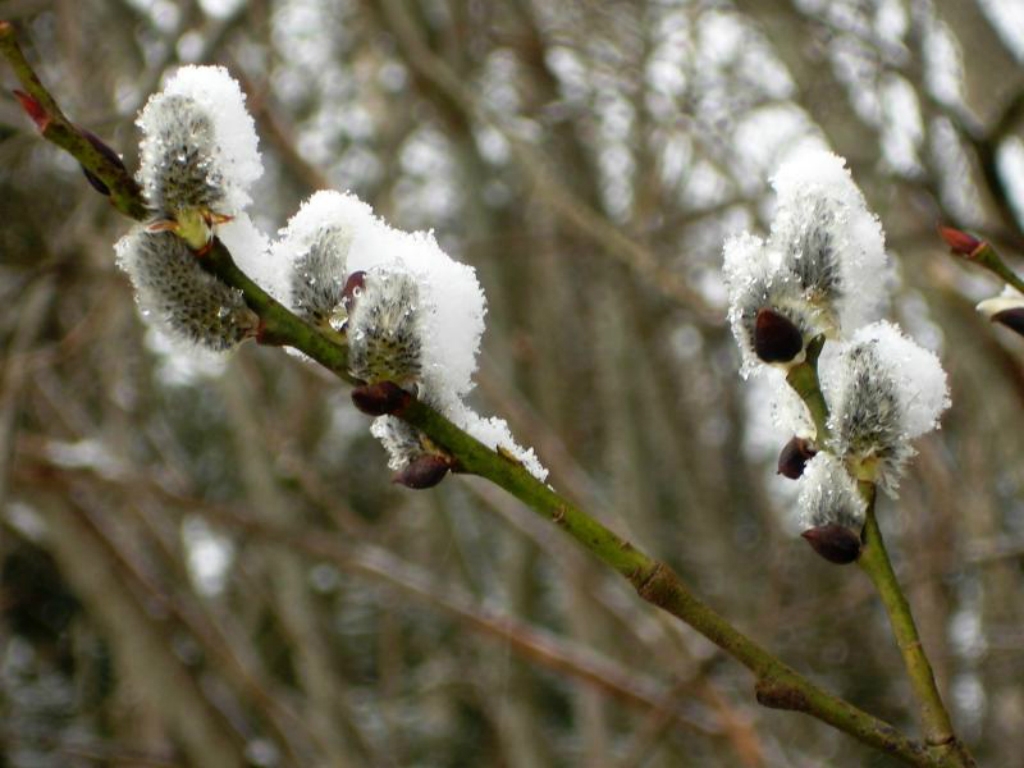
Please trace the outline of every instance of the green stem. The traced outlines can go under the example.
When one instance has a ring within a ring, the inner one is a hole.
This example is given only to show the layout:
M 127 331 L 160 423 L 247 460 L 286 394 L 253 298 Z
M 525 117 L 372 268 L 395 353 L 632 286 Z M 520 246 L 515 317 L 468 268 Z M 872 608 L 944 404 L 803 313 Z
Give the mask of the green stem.
M 290 346 L 301 351 L 343 380 L 351 384 L 359 383 L 348 373 L 348 349 L 330 330 L 307 323 L 278 302 L 253 281 L 237 266 L 228 250 L 219 239 L 215 239 L 209 251 L 199 259 L 204 269 L 220 278 L 224 283 L 241 291 L 248 306 L 259 316 L 261 323 L 258 340 L 261 344 Z
M 522 465 L 476 440 L 429 406 L 410 398 L 397 414 L 455 457 L 459 470 L 487 478 L 566 531 L 588 551 L 628 580 L 645 600 L 684 621 L 754 673 L 758 700 L 767 707 L 803 712 L 909 764 L 939 768 L 962 768 L 971 764 L 947 749 L 926 746 L 905 736 L 885 722 L 816 686 L 749 638 L 696 597 L 667 565 L 649 557 L 531 475 Z M 200 257 L 203 267 L 243 293 L 247 304 L 261 317 L 260 341 L 270 344 L 286 344 L 306 354 L 345 381 L 353 382 L 347 370 L 347 349 L 336 337 L 303 321 L 273 299 L 238 268 L 227 249 L 215 239 L 209 252 Z M 43 131 L 43 137 L 59 145 L 110 187 L 116 207 L 131 219 L 144 220 L 148 213 L 140 192 L 129 174 L 101 154 L 66 120 L 17 47 L 11 25 L 0 20 L 0 52 L 9 60 L 27 92 L 40 102 L 54 122 L 71 127 L 67 131 Z M 827 415 L 823 398 L 812 408 L 822 436 Z M 821 342 L 808 351 L 812 371 Z
M 767 707 L 804 712 L 912 765 L 931 766 L 960 766 L 908 739 L 891 726 L 818 687 L 742 633 L 698 598 L 667 565 L 650 557 L 560 496 L 514 461 L 483 445 L 425 404 L 412 399 L 398 415 L 425 433 L 436 443 L 457 458 L 463 471 L 481 476 L 503 488 L 541 515 L 561 527 L 586 549 L 629 581 L 643 599 L 684 621 L 750 670 L 757 677 L 757 700 Z
M 828 407 L 821 390 L 817 368 L 818 359 L 825 342 L 825 337 L 820 335 L 808 342 L 804 361 L 792 367 L 787 374 L 787 382 L 806 404 L 816 428 L 816 436 L 815 441 L 820 449 L 828 439 Z
M 1024 281 L 1011 269 L 1005 263 L 999 254 L 991 244 L 986 242 L 981 245 L 976 252 L 967 259 L 989 270 L 1018 291 L 1024 294 Z
M 915 697 L 918 701 L 924 734 L 927 745 L 953 754 L 962 754 L 962 765 L 975 765 L 955 736 L 951 720 L 940 695 L 931 666 L 917 631 L 910 606 L 900 586 L 886 550 L 875 512 L 875 486 L 870 483 L 861 483 L 862 491 L 868 502 L 867 517 L 863 533 L 864 547 L 858 562 L 863 571 L 869 576 L 876 588 L 886 611 L 909 677 Z
M 34 117 L 43 137 L 65 150 L 108 187 L 112 203 L 122 214 L 139 221 L 145 220 L 150 214 L 143 200 L 136 182 L 123 168 L 100 152 L 64 114 L 53 97 L 41 82 L 18 44 L 13 24 L 0 20 L 0 52 L 7 60 L 25 92 L 34 99 L 44 114 L 39 118 Z

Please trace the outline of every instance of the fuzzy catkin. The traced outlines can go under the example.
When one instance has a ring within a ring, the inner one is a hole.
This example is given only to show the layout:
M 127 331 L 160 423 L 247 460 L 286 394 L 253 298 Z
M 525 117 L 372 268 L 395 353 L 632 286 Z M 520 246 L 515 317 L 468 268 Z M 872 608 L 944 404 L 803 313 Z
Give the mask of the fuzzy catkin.
M 254 335 L 258 326 L 258 317 L 245 303 L 241 292 L 224 284 L 203 269 L 185 242 L 171 232 L 152 232 L 139 228 L 123 238 L 117 246 L 119 264 L 129 276 L 136 291 L 137 302 L 144 316 L 174 336 L 214 351 L 223 351 Z
M 296 259 L 290 278 L 292 304 L 297 314 L 310 321 L 321 322 L 329 320 L 342 304 L 347 255 L 353 239 L 351 231 L 335 226 L 324 226 L 315 235 L 305 250 Z
M 184 95 L 171 94 L 165 96 L 151 108 L 169 116 L 155 123 L 143 141 L 141 151 L 141 179 L 144 193 L 150 205 L 161 215 L 173 217 L 185 210 L 213 211 L 218 209 L 225 197 L 224 178 L 215 160 L 217 149 L 216 134 L 212 117 L 193 99 Z
M 830 453 L 820 452 L 808 462 L 800 479 L 800 493 L 798 501 L 802 525 L 805 530 L 833 524 L 859 531 L 865 520 L 866 504 L 859 493 L 856 482 L 849 474 L 841 461 Z
M 365 284 L 350 313 L 346 329 L 349 346 L 349 361 L 350 373 L 359 380 L 369 383 L 392 381 L 400 385 L 414 384 L 423 373 L 421 311 L 418 286 L 414 279 L 406 273 L 376 270 L 366 276 Z

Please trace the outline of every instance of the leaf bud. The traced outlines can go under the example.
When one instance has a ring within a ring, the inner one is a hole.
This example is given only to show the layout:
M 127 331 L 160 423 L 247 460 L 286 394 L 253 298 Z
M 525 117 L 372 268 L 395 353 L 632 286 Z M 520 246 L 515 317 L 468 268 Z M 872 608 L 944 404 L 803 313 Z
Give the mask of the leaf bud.
M 785 445 L 779 455 L 777 473 L 794 480 L 801 476 L 808 461 L 816 455 L 817 451 L 809 440 L 795 436 Z
M 393 476 L 393 482 L 412 489 L 427 489 L 438 485 L 452 469 L 452 459 L 448 456 L 431 453 L 427 453 L 411 461 Z
M 791 361 L 802 351 L 804 342 L 803 335 L 797 325 L 784 315 L 770 308 L 765 307 L 757 311 L 753 339 L 754 351 L 761 360 L 767 363 L 786 363 Z
M 815 552 L 828 561 L 840 565 L 853 563 L 859 558 L 862 547 L 860 537 L 852 530 L 843 525 L 830 523 L 804 531 L 801 535 L 810 545 Z

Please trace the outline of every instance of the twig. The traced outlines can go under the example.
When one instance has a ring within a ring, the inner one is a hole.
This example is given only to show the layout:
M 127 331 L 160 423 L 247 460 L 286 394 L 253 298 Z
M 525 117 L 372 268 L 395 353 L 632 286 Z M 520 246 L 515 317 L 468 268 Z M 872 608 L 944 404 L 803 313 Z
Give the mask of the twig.
M 867 483 L 861 483 L 868 500 L 867 519 L 863 534 L 864 548 L 857 563 L 874 583 L 888 616 L 916 698 L 918 702 L 926 741 L 929 745 L 958 756 L 961 765 L 970 766 L 976 765 L 955 735 L 951 720 L 937 687 L 932 669 L 917 631 L 909 604 L 900 586 L 887 553 L 875 513 L 875 485 Z

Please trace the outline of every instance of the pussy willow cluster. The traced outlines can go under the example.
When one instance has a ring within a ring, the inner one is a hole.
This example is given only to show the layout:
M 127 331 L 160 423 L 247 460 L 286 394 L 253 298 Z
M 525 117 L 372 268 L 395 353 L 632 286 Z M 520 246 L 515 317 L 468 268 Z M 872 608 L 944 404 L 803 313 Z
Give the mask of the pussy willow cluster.
M 766 240 L 746 233 L 726 242 L 724 268 L 730 296 L 729 320 L 743 356 L 743 374 L 766 373 L 779 389 L 783 425 L 795 435 L 780 453 L 779 472 L 800 482 L 799 506 L 804 535 L 817 551 L 834 562 L 853 562 L 858 556 L 867 503 L 857 484 L 872 483 L 894 497 L 908 459 L 916 453 L 910 441 L 937 426 L 940 414 L 950 405 L 946 377 L 936 356 L 916 344 L 891 323 L 872 321 L 887 298 L 887 269 L 883 233 L 840 158 L 824 151 L 806 152 L 784 165 L 772 181 L 777 194 L 777 212 Z M 829 416 L 816 422 L 806 403 L 787 388 L 795 368 L 815 368 Z
M 306 321 L 348 347 L 349 372 L 365 392 L 381 386 L 403 389 L 435 408 L 480 441 L 519 460 L 540 480 L 547 474 L 532 452 L 517 445 L 503 420 L 478 417 L 463 401 L 472 389 L 486 303 L 473 269 L 446 256 L 431 234 L 398 232 L 376 217 L 368 206 L 352 195 L 329 191 L 318 192 L 305 202 L 273 243 L 257 230 L 245 212 L 262 169 L 253 121 L 246 110 L 242 90 L 222 67 L 184 67 L 148 102 L 137 122 L 143 133 L 138 180 L 153 216 L 148 224 L 136 227 L 117 244 L 119 263 L 132 279 L 142 314 L 170 336 L 219 353 L 260 335 L 260 319 L 248 306 L 242 292 L 225 284 L 200 265 L 216 235 L 251 279 Z M 377 417 L 371 431 L 383 442 L 398 480 L 412 487 L 426 487 L 440 481 L 453 466 L 451 458 L 425 436 L 392 415 Z

